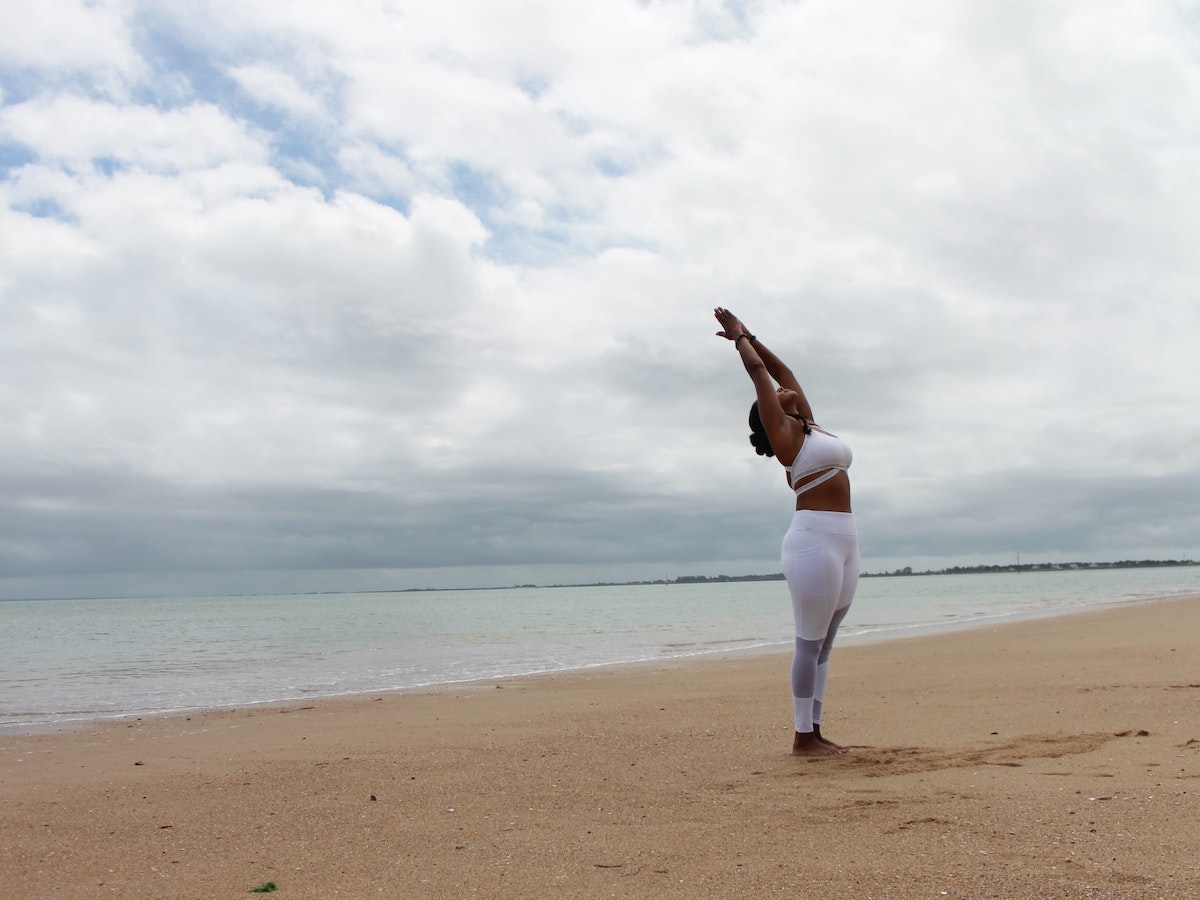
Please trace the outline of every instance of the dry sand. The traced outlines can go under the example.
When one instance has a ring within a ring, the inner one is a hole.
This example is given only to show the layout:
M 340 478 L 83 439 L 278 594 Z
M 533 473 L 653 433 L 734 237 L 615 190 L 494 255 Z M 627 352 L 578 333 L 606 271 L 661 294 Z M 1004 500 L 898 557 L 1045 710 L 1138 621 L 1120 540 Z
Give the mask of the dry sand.
M 736 897 L 778 895 L 839 897 L 1200 897 L 1200 597 L 836 650 L 825 731 L 856 749 L 846 757 L 816 761 L 792 758 L 786 656 L 772 655 L 601 670 L 441 691 L 146 720 L 39 736 L 0 737 L 0 894 L 7 898 L 237 898 L 270 880 L 281 897 Z

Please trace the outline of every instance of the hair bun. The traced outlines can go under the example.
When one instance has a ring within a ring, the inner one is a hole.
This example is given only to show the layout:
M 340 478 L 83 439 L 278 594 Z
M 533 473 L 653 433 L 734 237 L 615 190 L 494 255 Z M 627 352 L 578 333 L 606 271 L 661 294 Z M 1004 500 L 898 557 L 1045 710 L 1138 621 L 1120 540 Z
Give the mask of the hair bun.
M 774 452 L 764 434 L 752 433 L 749 437 L 750 442 L 754 447 L 758 456 L 774 457 Z
M 775 454 L 770 444 L 769 439 L 760 417 L 757 400 L 750 407 L 748 423 L 751 430 L 750 441 L 759 456 L 773 457 Z

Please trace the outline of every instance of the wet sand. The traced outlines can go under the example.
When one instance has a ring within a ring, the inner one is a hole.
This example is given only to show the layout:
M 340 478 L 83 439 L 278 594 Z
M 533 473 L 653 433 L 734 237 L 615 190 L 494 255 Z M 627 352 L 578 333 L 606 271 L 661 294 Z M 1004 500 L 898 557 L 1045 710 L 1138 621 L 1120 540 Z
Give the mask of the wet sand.
M 813 760 L 792 758 L 787 656 L 777 654 L 608 669 L 441 690 L 123 722 L 46 735 L 0 736 L 0 885 L 6 898 L 235 897 L 273 881 L 279 897 L 734 897 L 774 895 L 848 897 L 1199 897 L 1200 893 L 1200 600 L 1195 597 L 835 650 L 824 731 L 855 750 L 842 758 Z

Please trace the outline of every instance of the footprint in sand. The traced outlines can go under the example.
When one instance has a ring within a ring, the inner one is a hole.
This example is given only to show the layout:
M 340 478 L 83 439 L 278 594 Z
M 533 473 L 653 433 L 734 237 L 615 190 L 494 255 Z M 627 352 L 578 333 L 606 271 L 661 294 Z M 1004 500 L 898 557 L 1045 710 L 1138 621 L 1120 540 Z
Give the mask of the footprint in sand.
M 1042 734 L 1028 735 L 1006 742 L 959 750 L 945 750 L 923 747 L 856 747 L 853 753 L 841 757 L 808 761 L 822 771 L 873 777 L 988 765 L 997 766 L 1020 767 L 1030 760 L 1051 759 L 1090 752 L 1117 738 L 1135 734 L 1146 736 L 1147 732 L 1126 731 L 1119 734 L 1100 732 L 1080 734 Z M 805 773 L 813 771 L 806 766 Z

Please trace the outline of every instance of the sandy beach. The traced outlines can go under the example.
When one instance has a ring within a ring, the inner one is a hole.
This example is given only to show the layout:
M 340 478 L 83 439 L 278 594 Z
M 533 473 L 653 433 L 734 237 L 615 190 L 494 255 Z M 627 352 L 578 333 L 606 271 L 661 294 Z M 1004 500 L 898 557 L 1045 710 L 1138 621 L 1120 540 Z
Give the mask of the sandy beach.
M 734 897 L 775 895 L 847 897 L 1200 897 L 1200 600 L 1199 596 L 836 650 L 824 731 L 855 750 L 843 758 L 816 760 L 792 758 L 786 655 L 775 654 L 607 669 L 444 690 L 121 722 L 53 734 L 0 737 L 0 884 L 5 898 L 236 897 L 272 881 L 279 897 Z

